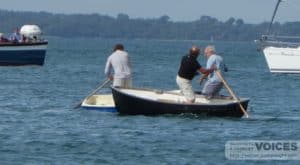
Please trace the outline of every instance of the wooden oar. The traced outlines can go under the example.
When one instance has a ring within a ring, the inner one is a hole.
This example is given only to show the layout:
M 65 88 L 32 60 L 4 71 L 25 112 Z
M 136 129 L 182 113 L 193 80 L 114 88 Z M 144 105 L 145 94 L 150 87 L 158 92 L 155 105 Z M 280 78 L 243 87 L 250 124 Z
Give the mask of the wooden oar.
M 220 71 L 221 70 L 216 70 L 215 72 L 217 75 L 222 81 L 224 85 L 228 91 L 234 99 L 235 100 L 237 101 L 241 110 L 247 119 L 249 117 L 248 113 L 246 111 L 243 106 L 242 106 L 240 101 L 239 98 L 238 99 L 232 90 L 229 86 L 228 84 L 222 75 Z
M 102 83 L 91 93 L 86 97 L 79 103 L 74 107 L 74 109 L 79 108 L 84 100 L 89 98 L 101 89 L 112 80 L 109 79 L 107 79 Z

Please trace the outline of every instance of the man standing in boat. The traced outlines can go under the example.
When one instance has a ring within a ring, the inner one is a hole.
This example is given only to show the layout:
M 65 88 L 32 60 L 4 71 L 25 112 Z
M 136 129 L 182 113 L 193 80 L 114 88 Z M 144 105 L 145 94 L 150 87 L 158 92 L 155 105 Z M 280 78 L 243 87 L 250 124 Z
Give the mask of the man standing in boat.
M 186 103 L 191 103 L 195 102 L 195 96 L 194 92 L 192 88 L 192 80 L 197 73 L 197 71 L 203 74 L 208 74 L 212 72 L 213 72 L 215 67 L 213 65 L 210 69 L 206 69 L 199 64 L 197 60 L 198 55 L 199 57 L 200 50 L 198 47 L 194 46 L 192 46 L 189 51 L 189 54 L 185 56 L 182 57 L 180 66 L 177 77 L 176 78 L 177 85 L 178 85 L 182 93 L 185 97 L 186 99 Z
M 114 52 L 108 57 L 105 68 L 105 75 L 111 80 L 113 80 L 113 86 L 115 87 L 119 87 L 128 88 L 132 87 L 132 72 L 130 59 L 128 53 L 124 50 L 124 46 L 121 44 L 116 44 L 114 50 Z M 112 73 L 112 68 L 114 72 L 114 74 L 112 74 Z
M 219 95 L 220 90 L 222 89 L 223 85 L 222 81 L 214 71 L 214 72 L 209 75 L 205 75 L 205 77 L 208 77 L 208 79 L 203 88 L 202 93 L 208 96 L 207 97 L 207 98 L 211 98 L 215 96 Z M 219 70 L 222 72 L 225 71 L 226 73 L 228 69 L 227 68 L 223 61 L 223 59 L 221 56 L 217 55 L 216 54 L 216 50 L 214 46 L 210 45 L 205 48 L 204 55 L 205 55 L 207 59 L 207 63 L 206 68 L 210 68 L 213 66 L 214 66 Z

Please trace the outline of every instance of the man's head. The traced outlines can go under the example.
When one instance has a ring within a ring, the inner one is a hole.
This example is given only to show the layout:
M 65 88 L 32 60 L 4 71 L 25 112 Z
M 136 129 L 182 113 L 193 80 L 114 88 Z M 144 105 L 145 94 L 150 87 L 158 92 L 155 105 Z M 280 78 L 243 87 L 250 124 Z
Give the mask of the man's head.
M 212 55 L 216 53 L 216 50 L 214 46 L 212 45 L 208 45 L 205 49 L 204 54 L 206 57 L 210 57 Z
M 200 48 L 199 48 L 196 46 L 192 46 L 189 51 L 190 51 L 190 55 L 192 55 L 196 57 L 198 56 L 200 52 Z
M 124 50 L 124 46 L 121 44 L 116 44 L 114 48 L 114 51 L 119 50 Z

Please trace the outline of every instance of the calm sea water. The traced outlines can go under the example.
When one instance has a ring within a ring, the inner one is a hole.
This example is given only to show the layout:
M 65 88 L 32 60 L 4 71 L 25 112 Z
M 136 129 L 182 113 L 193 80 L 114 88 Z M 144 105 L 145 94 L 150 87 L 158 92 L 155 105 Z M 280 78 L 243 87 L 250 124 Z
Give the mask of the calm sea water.
M 239 164 L 243 163 L 256 164 L 265 164 L 284 163 L 297 164 L 297 161 L 243 161 L 227 160 L 225 156 L 225 143 L 230 140 L 300 140 L 300 132 L 298 128 L 300 124 L 300 75 L 290 74 L 272 74 L 268 71 L 264 57 L 256 51 L 255 46 L 252 42 L 215 42 L 217 50 L 224 58 L 231 71 L 226 74 L 226 79 L 237 95 L 251 98 L 249 106 L 250 118 L 208 118 L 192 115 L 165 115 L 153 117 L 141 116 L 121 116 L 116 113 L 111 113 L 78 109 L 72 109 L 76 104 L 92 91 L 105 79 L 103 72 L 106 59 L 111 52 L 113 45 L 118 42 L 124 43 L 125 47 L 130 54 L 134 69 L 134 86 L 149 87 L 169 90 L 177 88 L 175 79 L 180 59 L 192 44 L 204 46 L 210 42 L 197 41 L 125 40 L 83 39 L 69 39 L 49 37 L 49 47 L 44 67 L 1 67 L 0 91 L 0 164 Z M 201 88 L 195 80 L 194 88 L 200 90 Z M 199 60 L 201 64 L 206 64 L 202 56 Z

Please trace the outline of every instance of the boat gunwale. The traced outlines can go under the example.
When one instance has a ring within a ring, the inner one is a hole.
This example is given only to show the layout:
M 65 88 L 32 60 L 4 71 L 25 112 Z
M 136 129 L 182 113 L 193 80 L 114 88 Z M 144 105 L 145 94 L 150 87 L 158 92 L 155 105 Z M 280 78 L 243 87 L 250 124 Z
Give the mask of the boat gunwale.
M 150 99 L 145 97 L 141 97 L 122 91 L 122 89 L 134 90 L 138 90 L 142 91 L 145 90 L 149 92 L 153 92 L 156 93 L 156 89 L 142 88 L 126 88 L 110 87 L 113 88 L 119 92 L 126 95 L 139 99 L 147 100 L 148 101 L 160 103 L 174 105 L 178 105 L 195 106 L 212 106 L 210 105 L 217 106 L 226 106 L 233 105 L 238 103 L 239 102 L 234 100 L 233 100 L 227 103 L 219 103 L 215 104 L 205 103 L 193 103 L 177 102 L 173 100 L 167 101 Z M 183 96 L 178 93 L 174 93 L 166 91 L 160 90 L 157 91 L 162 92 L 161 94 L 165 93 L 174 95 Z M 248 102 L 251 100 L 248 98 L 241 98 L 239 101 L 240 103 L 244 102 Z M 210 99 L 213 100 L 226 100 L 224 99 Z M 202 96 L 204 96 L 203 94 Z

